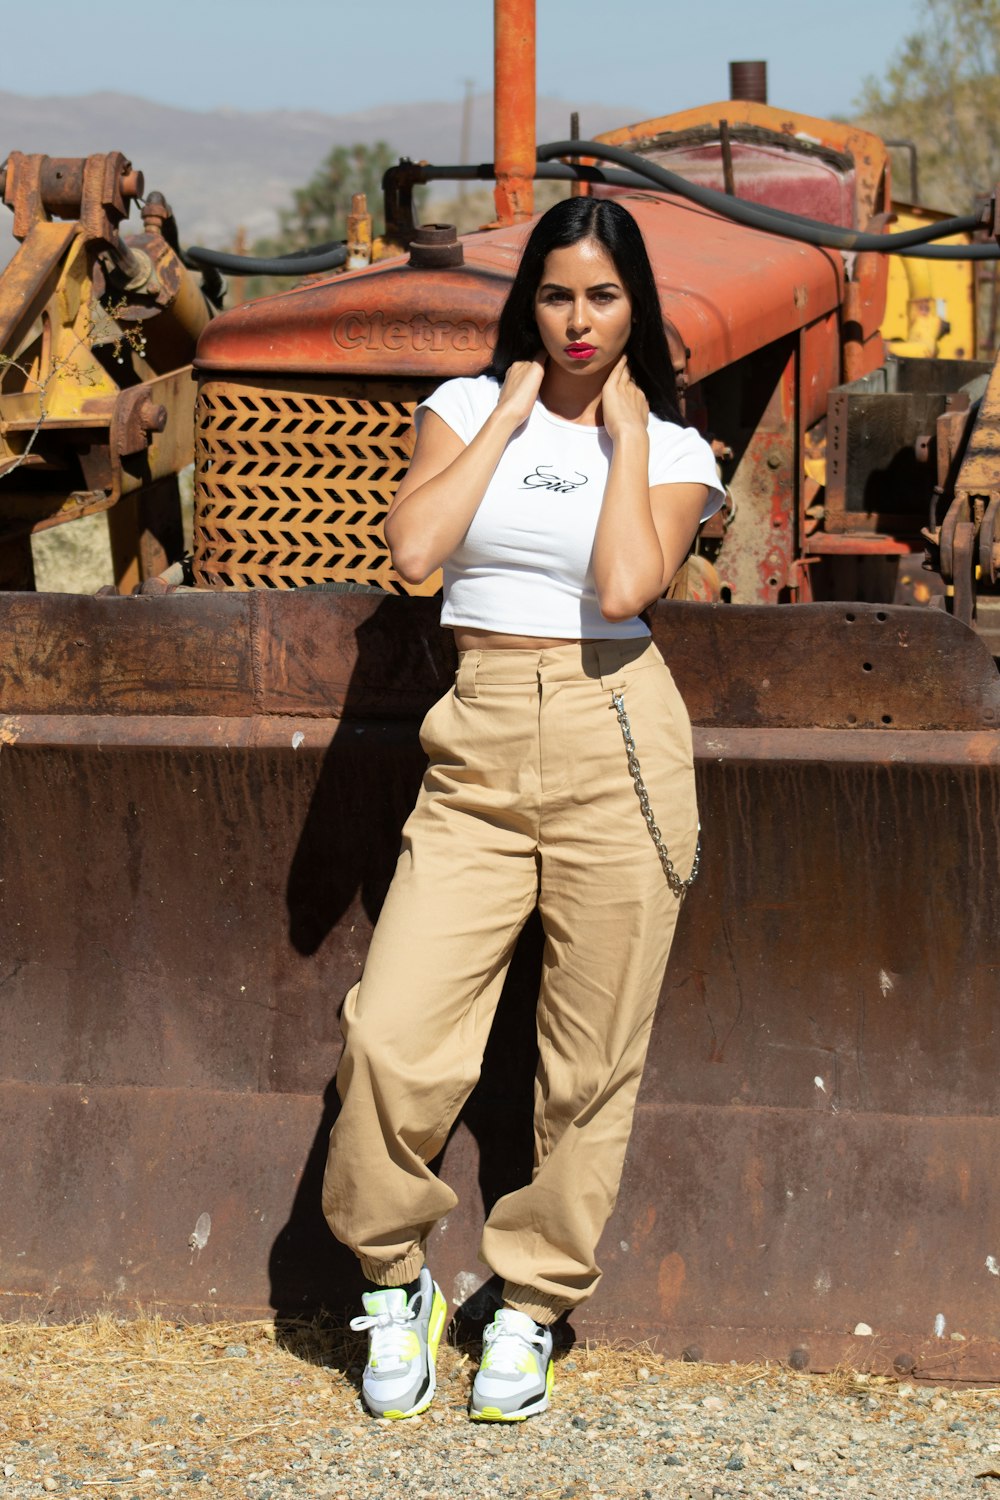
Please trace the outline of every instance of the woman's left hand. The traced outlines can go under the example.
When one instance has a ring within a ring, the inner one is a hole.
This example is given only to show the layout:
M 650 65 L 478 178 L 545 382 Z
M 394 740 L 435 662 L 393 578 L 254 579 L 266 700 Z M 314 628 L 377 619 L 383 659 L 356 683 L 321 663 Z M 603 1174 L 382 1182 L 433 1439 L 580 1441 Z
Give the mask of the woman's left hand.
M 631 377 L 626 356 L 622 355 L 610 372 L 603 388 L 601 399 L 604 425 L 613 441 L 617 441 L 627 429 L 634 428 L 646 433 L 649 416 L 649 407 L 644 393 Z

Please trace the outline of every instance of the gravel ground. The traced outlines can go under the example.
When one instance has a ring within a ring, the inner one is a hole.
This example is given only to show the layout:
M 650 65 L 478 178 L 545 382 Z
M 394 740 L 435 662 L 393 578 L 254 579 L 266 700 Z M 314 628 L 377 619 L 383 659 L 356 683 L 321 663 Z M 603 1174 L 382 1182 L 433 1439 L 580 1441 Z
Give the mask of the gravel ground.
M 311 1327 L 276 1330 L 269 1324 L 181 1326 L 151 1318 L 124 1324 L 105 1317 L 65 1327 L 0 1325 L 0 1500 L 69 1493 L 139 1499 L 196 1492 L 244 1500 L 280 1500 L 284 1497 L 412 1497 L 521 1496 L 537 1500 L 590 1500 L 759 1496 L 1000 1496 L 1000 1391 L 914 1387 L 842 1372 L 819 1378 L 772 1367 L 708 1367 L 664 1362 L 648 1349 L 573 1347 L 559 1359 L 553 1407 L 519 1426 L 473 1426 L 465 1414 L 476 1349 L 441 1348 L 439 1393 L 430 1412 L 404 1423 L 373 1421 L 362 1412 L 357 1392 L 363 1344 L 356 1336 Z

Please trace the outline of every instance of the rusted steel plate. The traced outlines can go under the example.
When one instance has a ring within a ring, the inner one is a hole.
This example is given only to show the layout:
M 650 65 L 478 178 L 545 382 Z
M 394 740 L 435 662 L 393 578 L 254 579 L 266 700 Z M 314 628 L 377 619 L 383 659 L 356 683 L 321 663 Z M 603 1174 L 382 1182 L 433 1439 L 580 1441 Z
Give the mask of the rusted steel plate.
M 1000 1043 L 995 1022 L 1000 961 L 998 737 L 982 723 L 963 732 L 816 727 L 823 641 L 838 672 L 860 649 L 899 677 L 911 659 L 892 634 L 915 610 L 837 623 L 836 606 L 782 612 L 784 651 L 765 612 L 679 607 L 657 618 L 657 632 L 704 724 L 696 736 L 705 853 L 667 976 L 620 1201 L 602 1248 L 605 1283 L 574 1319 L 575 1330 L 658 1335 L 671 1353 L 696 1342 L 710 1359 L 805 1352 L 813 1369 L 852 1355 L 856 1322 L 870 1323 L 887 1362 L 908 1351 L 925 1370 L 1000 1379 L 999 1209 L 990 1190 L 1000 1128 L 994 1106 Z M 222 718 L 148 713 L 134 722 L 110 712 L 8 716 L 0 742 L 0 1129 L 21 1143 L 0 1229 L 0 1289 L 6 1309 L 154 1302 L 188 1312 L 344 1305 L 356 1296 L 356 1275 L 319 1218 L 318 1185 L 340 1044 L 336 1010 L 360 969 L 421 771 L 415 713 L 338 719 L 287 711 L 322 689 L 343 706 L 354 677 L 344 666 L 369 628 L 413 710 L 437 685 L 442 658 L 420 680 L 419 601 L 268 597 L 269 660 L 239 601 L 243 651 L 258 643 L 249 710 Z M 540 949 L 535 929 L 521 948 L 480 1086 L 445 1152 L 443 1170 L 463 1198 L 431 1252 L 451 1302 L 467 1301 L 485 1273 L 474 1258 L 483 1204 L 531 1171 L 532 1006 Z M 924 642 L 967 721 L 992 702 L 981 643 L 944 616 Z M 772 660 L 786 673 L 778 712 L 759 675 Z M 43 654 L 72 702 L 72 671 L 52 643 Z M 76 601 L 44 601 L 51 627 L 79 618 Z M 899 721 L 918 715 L 917 691 L 898 688 Z M 214 1226 L 200 1253 L 187 1245 L 202 1212 Z M 182 595 L 149 603 L 173 621 L 189 598 Z M 83 651 L 78 699 L 87 702 L 95 670 Z M 927 703 L 946 700 L 929 667 L 922 680 Z M 495 1130 L 499 1101 L 523 1131 Z M 801 690 L 799 726 L 789 725 L 794 685 Z M 825 712 L 841 716 L 852 685 Z
M 118 599 L 63 595 L 41 596 L 13 594 L 0 595 L 0 702 L 5 713 L 113 713 L 144 714 L 240 713 L 253 710 L 253 676 L 248 634 L 249 601 L 238 597 L 226 598 L 206 593 L 182 610 L 176 607 L 177 596 Z
M 165 596 L 122 599 L 0 594 L 0 709 L 8 715 L 67 714 L 344 717 L 365 719 L 418 718 L 449 683 L 455 660 L 450 633 L 439 629 L 437 601 L 377 594 L 259 591 L 241 595 L 196 591 Z M 661 603 L 654 612 L 654 633 L 688 703 L 693 723 L 706 726 L 983 730 L 1000 724 L 1000 680 L 989 652 L 973 632 L 939 611 L 892 606 L 822 604 L 785 608 Z
M 345 725 L 329 744 L 274 747 L 5 746 L 0 754 L 0 793 L 3 799 L 2 898 L 5 1014 L 2 1076 L 42 1081 L 102 1083 L 313 1091 L 327 1083 L 340 1041 L 330 1012 L 360 971 L 370 926 L 395 863 L 399 829 L 415 793 L 422 763 L 414 732 Z M 697 930 L 706 906 L 712 945 L 724 925 L 731 968 L 706 954 L 692 965 L 701 976 L 715 972 L 722 1016 L 736 1011 L 745 979 L 767 984 L 760 942 L 781 954 L 781 983 L 794 994 L 781 1036 L 810 1035 L 798 1007 L 815 984 L 819 954 L 834 955 L 823 984 L 831 996 L 855 995 L 862 966 L 866 986 L 914 969 L 921 900 L 936 958 L 947 948 L 958 989 L 986 1008 L 1000 953 L 980 944 L 996 939 L 998 918 L 984 888 L 982 834 L 1000 820 L 997 768 L 866 760 L 835 766 L 799 753 L 786 756 L 760 732 L 742 753 L 700 761 L 705 793 L 720 805 L 704 808 L 706 870 L 685 909 L 685 926 Z M 938 1068 L 937 1053 L 964 1039 L 962 1016 L 953 1003 L 929 1015 L 919 1037 L 921 1109 L 984 1111 L 993 1063 L 989 1050 L 965 1060 L 961 1090 Z M 747 1062 L 755 1093 L 784 1088 L 781 1055 L 765 1047 Z M 930 916 L 944 883 L 979 926 L 943 930 Z M 884 1065 L 901 1054 L 900 1014 L 879 998 L 878 1018 L 890 1017 Z M 104 1006 L 120 995 L 130 999 L 106 1043 Z M 878 958 L 872 971 L 844 955 L 855 943 Z M 811 1076 L 797 1080 L 794 1105 L 811 1100 Z M 714 894 L 713 860 L 731 884 Z M 696 1019 L 706 980 L 692 990 Z M 852 1008 L 846 1034 L 862 1023 Z M 934 976 L 914 977 L 926 992 Z
M 419 718 L 451 683 L 455 662 L 453 636 L 439 627 L 440 601 L 433 599 L 399 599 L 394 596 L 313 594 L 296 597 L 291 614 L 278 591 L 253 595 L 257 602 L 253 630 L 260 713 L 328 714 L 350 718 Z
M 654 1103 L 648 1088 L 635 1139 L 662 1142 L 660 1151 L 631 1152 L 625 1182 L 627 1212 L 619 1213 L 602 1258 L 607 1280 L 600 1293 L 608 1323 L 632 1324 L 638 1337 L 664 1330 L 675 1355 L 684 1348 L 673 1329 L 700 1331 L 705 1358 L 729 1358 L 727 1345 L 734 1331 L 758 1326 L 785 1338 L 785 1361 L 808 1329 L 816 1340 L 847 1342 L 860 1322 L 888 1343 L 891 1360 L 919 1345 L 952 1354 L 971 1371 L 981 1358 L 978 1340 L 1000 1341 L 996 1280 L 988 1265 L 1000 1226 L 991 1188 L 1000 1133 L 997 1121 L 891 1115 L 875 1109 L 837 1112 L 835 1098 L 805 1109 Z M 652 1310 L 634 1292 L 639 1278 L 654 1298 Z
M 890 1361 L 909 1351 L 921 1372 L 987 1380 L 1000 1376 L 995 1277 L 1000 1218 L 990 1186 L 1000 1127 L 990 1109 L 1000 1046 L 993 1022 L 1000 956 L 994 904 L 998 852 L 976 838 L 1000 816 L 995 770 L 807 766 L 772 761 L 699 765 L 706 850 L 703 878 L 690 896 L 654 1036 L 622 1195 L 602 1253 L 606 1282 L 574 1328 L 660 1338 L 671 1353 L 696 1343 L 706 1358 L 801 1356 L 812 1369 L 845 1357 Z M 349 1260 L 328 1243 L 318 1212 L 318 1183 L 338 1048 L 336 1005 L 362 964 L 369 920 L 396 850 L 392 829 L 338 827 L 353 782 L 363 809 L 380 770 L 362 743 L 347 776 L 288 752 L 283 769 L 194 759 L 172 787 L 161 754 L 105 755 L 101 775 L 121 786 L 124 817 L 104 820 L 111 837 L 95 871 L 93 783 L 44 757 L 33 784 L 22 749 L 0 756 L 5 807 L 13 760 L 35 843 L 4 840 L 3 1072 L 23 1078 L 0 1088 L 0 1111 L 31 1166 L 10 1180 L 2 1260 L 7 1307 L 153 1300 L 186 1313 L 339 1304 L 357 1290 Z M 479 1091 L 449 1147 L 443 1169 L 464 1199 L 431 1251 L 452 1302 L 466 1298 L 484 1274 L 474 1258 L 482 1203 L 530 1171 L 530 1143 L 492 1130 L 498 1100 L 527 1121 L 531 1087 L 531 1000 L 538 936 L 529 936 Z M 261 804 L 236 848 L 231 806 L 218 798 L 228 780 L 248 798 L 277 787 L 287 823 Z M 134 818 L 175 821 L 190 801 L 184 844 L 138 856 L 150 830 Z M 42 871 L 69 864 L 58 886 L 10 889 L 9 869 L 30 871 L 32 849 Z M 60 795 L 60 833 L 39 827 L 37 793 Z M 213 1241 L 198 1255 L 186 1245 L 202 1212 L 213 1216 Z M 164 803 L 133 804 L 141 782 L 156 781 Z M 320 807 L 311 860 L 301 847 L 310 809 Z M 941 889 L 975 921 L 945 920 Z M 878 1348 L 850 1339 L 859 1320 L 876 1329 Z M 398 822 L 413 790 L 390 783 Z M 939 1313 L 949 1339 L 932 1338 Z M 25 933 L 32 957 L 16 960 Z
M 452 636 L 438 627 L 439 603 L 433 600 L 399 600 L 389 595 L 229 593 L 198 591 L 127 599 L 0 594 L 0 706 L 6 714 L 249 715 L 253 713 L 408 718 L 420 714 L 443 691 L 453 669 Z
M 1000 765 L 1000 737 L 995 730 L 958 732 L 940 731 L 898 731 L 889 739 L 885 733 L 872 730 L 853 731 L 848 737 L 839 731 L 783 729 L 718 729 L 694 728 L 693 735 L 696 757 L 732 763 L 778 760 L 788 765 L 799 763 L 815 766 L 864 765 L 887 768 L 900 764 L 949 770 L 956 766 L 993 767 Z
M 596 1298 L 571 1320 L 576 1335 L 651 1338 L 671 1357 L 776 1359 L 816 1370 L 843 1364 L 934 1379 L 995 1380 L 1000 1367 L 998 1328 L 984 1334 L 979 1302 L 990 1297 L 990 1274 L 975 1245 L 996 1226 L 982 1222 L 943 1276 L 933 1264 L 948 1241 L 940 1235 L 934 1246 L 901 1221 L 893 1237 L 867 1201 L 872 1179 L 859 1176 L 853 1160 L 892 1143 L 897 1152 L 882 1184 L 908 1204 L 929 1184 L 927 1218 L 955 1210 L 940 1195 L 941 1162 L 946 1152 L 987 1175 L 998 1140 L 975 1139 L 966 1122 L 850 1120 L 746 1109 L 715 1112 L 641 1107 L 621 1198 L 600 1254 L 605 1276 Z M 323 1296 L 338 1306 L 356 1300 L 361 1286 L 353 1259 L 331 1239 L 315 1211 L 330 1115 L 314 1097 L 185 1090 L 121 1090 L 0 1084 L 0 1126 L 23 1143 L 24 1169 L 11 1185 L 9 1251 L 0 1288 L 0 1315 L 70 1317 L 89 1307 L 142 1305 L 189 1317 L 257 1316 L 269 1307 L 296 1313 Z M 476 1257 L 481 1195 L 474 1135 L 461 1126 L 442 1168 L 464 1203 L 432 1243 L 433 1266 L 452 1310 L 465 1304 L 487 1273 Z M 855 1218 L 845 1227 L 838 1199 L 846 1199 Z M 854 1252 L 850 1262 L 834 1258 L 846 1239 Z M 852 1335 L 862 1321 L 874 1330 L 871 1338 Z M 913 1321 L 900 1319 L 901 1294 Z M 758 1298 L 747 1319 L 748 1291 Z
M 342 721 L 316 718 L 143 716 L 130 720 L 108 715 L 0 716 L 0 745 L 71 748 L 83 746 L 177 748 L 204 751 L 218 750 L 220 742 L 229 750 L 316 750 L 328 747 Z M 717 761 L 781 760 L 790 763 L 824 764 L 830 761 L 887 766 L 907 764 L 947 768 L 957 763 L 984 766 L 1000 765 L 1000 738 L 994 730 L 922 733 L 915 731 L 897 731 L 888 742 L 884 731 L 854 730 L 848 740 L 840 731 L 814 730 L 804 735 L 800 730 L 712 729 L 694 727 L 693 738 L 696 758 Z M 412 746 L 412 729 L 391 722 L 357 725 L 355 735 L 365 735 L 364 744 Z
M 1000 726 L 1000 678 L 988 650 L 973 632 L 939 611 L 886 605 L 832 604 L 799 605 L 792 610 L 754 606 L 659 604 L 654 614 L 654 633 L 686 699 L 693 723 L 709 727 L 795 727 L 975 730 Z

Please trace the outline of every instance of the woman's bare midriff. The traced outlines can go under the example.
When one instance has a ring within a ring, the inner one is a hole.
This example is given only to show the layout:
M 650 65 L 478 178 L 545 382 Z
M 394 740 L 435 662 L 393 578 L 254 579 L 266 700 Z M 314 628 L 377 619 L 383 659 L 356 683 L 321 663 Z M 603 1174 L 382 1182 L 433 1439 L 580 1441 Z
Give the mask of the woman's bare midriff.
M 594 638 L 542 638 L 501 633 L 468 627 L 452 627 L 458 652 L 477 650 L 517 650 L 536 651 L 563 646 L 574 643 L 583 643 Z

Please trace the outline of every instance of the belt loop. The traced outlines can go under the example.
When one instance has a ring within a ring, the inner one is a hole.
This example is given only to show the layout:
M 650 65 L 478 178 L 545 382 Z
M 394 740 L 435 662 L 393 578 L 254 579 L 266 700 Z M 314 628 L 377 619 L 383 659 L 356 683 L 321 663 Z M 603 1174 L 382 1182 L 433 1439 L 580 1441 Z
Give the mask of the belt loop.
M 614 642 L 597 642 L 596 647 L 601 678 L 602 687 L 616 691 L 623 691 L 625 684 L 624 663 L 620 646 Z
M 474 699 L 478 697 L 476 678 L 477 670 L 481 661 L 481 652 L 470 650 L 461 654 L 456 684 L 456 691 L 460 699 Z

